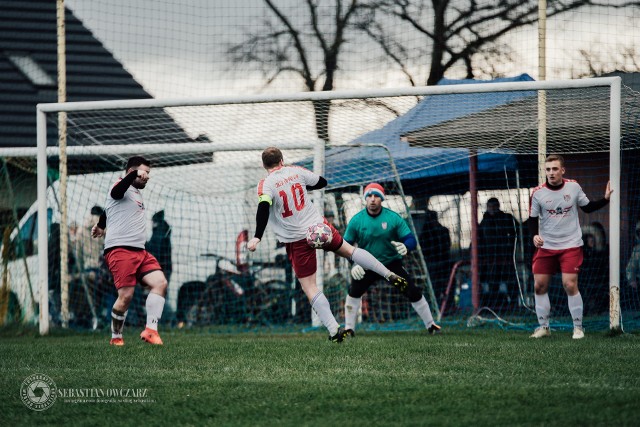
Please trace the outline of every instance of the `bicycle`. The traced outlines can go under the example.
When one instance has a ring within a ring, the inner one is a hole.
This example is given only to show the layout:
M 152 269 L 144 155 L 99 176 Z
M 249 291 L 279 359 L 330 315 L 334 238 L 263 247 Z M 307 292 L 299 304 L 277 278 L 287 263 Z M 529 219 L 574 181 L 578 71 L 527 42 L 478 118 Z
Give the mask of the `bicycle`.
M 187 282 L 181 287 L 178 297 L 178 321 L 191 325 L 232 324 L 257 324 L 269 325 L 284 323 L 291 318 L 291 286 L 279 277 L 285 275 L 284 266 L 274 262 L 257 262 L 239 265 L 231 259 L 215 254 L 200 255 L 216 259 L 216 271 L 206 278 L 206 282 Z

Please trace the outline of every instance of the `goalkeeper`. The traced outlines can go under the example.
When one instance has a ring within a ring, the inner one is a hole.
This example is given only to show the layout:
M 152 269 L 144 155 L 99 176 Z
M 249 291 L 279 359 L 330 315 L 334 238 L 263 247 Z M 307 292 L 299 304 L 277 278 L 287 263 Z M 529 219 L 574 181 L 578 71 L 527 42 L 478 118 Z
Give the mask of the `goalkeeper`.
M 382 206 L 385 195 L 383 187 L 375 182 L 365 186 L 364 195 L 366 208 L 356 214 L 348 224 L 344 236 L 345 240 L 369 252 L 380 261 L 391 271 L 407 280 L 408 285 L 402 292 L 409 300 L 430 334 L 439 332 L 441 328 L 434 322 L 429 305 L 419 288 L 415 286 L 412 279 L 402 265 L 402 258 L 411 250 L 417 248 L 417 242 L 403 218 L 395 212 Z M 355 336 L 355 330 L 357 314 L 361 304 L 362 296 L 379 277 L 371 271 L 364 269 L 356 263 L 351 270 L 352 280 L 345 303 L 345 336 Z

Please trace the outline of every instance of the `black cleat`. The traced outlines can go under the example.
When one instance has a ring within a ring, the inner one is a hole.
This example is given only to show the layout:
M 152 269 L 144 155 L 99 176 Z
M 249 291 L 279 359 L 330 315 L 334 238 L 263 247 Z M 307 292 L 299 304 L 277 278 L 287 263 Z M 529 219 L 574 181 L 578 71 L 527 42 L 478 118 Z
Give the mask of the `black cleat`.
M 340 326 L 337 332 L 334 336 L 329 336 L 329 341 L 336 343 L 342 343 L 343 339 L 344 341 L 345 334 L 345 330 L 341 327 Z
M 428 333 L 432 335 L 436 334 L 441 332 L 441 327 L 439 326 L 434 322 L 427 329 Z
M 397 288 L 400 292 L 404 292 L 407 289 L 408 283 L 406 279 L 393 273 L 392 273 L 387 280 L 392 285 Z
M 344 338 L 354 338 L 355 336 L 355 331 L 352 329 L 346 329 L 344 332 Z

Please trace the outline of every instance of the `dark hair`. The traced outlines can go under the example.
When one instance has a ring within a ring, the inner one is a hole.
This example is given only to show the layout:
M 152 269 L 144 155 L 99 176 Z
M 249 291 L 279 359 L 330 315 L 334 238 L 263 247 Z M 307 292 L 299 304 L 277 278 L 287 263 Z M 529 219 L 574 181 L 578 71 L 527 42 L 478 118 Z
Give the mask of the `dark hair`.
M 564 159 L 561 155 L 553 154 L 546 157 L 545 162 L 559 161 L 562 167 L 566 166 L 565 165 L 565 161 Z
M 92 207 L 90 212 L 92 216 L 93 215 L 101 216 L 103 214 L 104 210 L 101 206 L 96 205 Z
M 276 147 L 269 147 L 264 150 L 262 154 L 262 158 L 263 166 L 268 169 L 276 166 L 283 160 L 283 156 L 281 150 Z
M 491 197 L 493 198 L 488 199 L 487 204 L 495 204 L 500 205 L 500 204 L 499 200 L 495 197 Z
M 137 167 L 141 165 L 145 165 L 149 167 L 150 167 L 150 161 L 141 156 L 134 156 L 128 159 L 125 171 L 133 167 Z

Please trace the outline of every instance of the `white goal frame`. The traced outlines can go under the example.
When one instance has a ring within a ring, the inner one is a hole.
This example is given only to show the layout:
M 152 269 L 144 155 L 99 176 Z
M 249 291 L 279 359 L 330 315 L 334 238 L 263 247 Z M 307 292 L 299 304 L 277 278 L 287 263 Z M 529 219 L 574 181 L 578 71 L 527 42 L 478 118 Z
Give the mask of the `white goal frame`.
M 610 275 L 609 279 L 610 295 L 610 330 L 618 331 L 622 330 L 620 310 L 620 198 L 621 78 L 617 76 L 574 80 L 559 80 L 434 86 L 393 89 L 296 93 L 287 95 L 259 95 L 231 97 L 122 100 L 37 104 L 37 176 L 38 222 L 39 230 L 47 230 L 47 198 L 47 156 L 59 156 L 58 147 L 47 147 L 47 115 L 54 113 L 99 110 L 158 108 L 170 107 L 305 101 L 323 101 L 360 98 L 379 98 L 403 96 L 418 96 L 499 92 L 610 87 L 610 93 L 610 180 L 613 190 L 610 202 L 610 250 L 609 257 Z M 41 334 L 47 334 L 49 329 L 48 308 L 48 274 L 38 274 L 40 301 L 39 329 Z M 38 233 L 38 260 L 40 273 L 48 270 L 47 233 Z M 97 154 L 101 152 L 114 152 L 123 153 L 126 148 L 122 146 L 102 146 L 87 148 L 68 147 L 67 153 L 72 156 L 77 150 L 84 154 Z M 265 148 L 257 143 L 250 146 L 246 144 L 215 144 L 212 151 L 259 149 Z M 155 152 L 159 149 L 163 151 L 169 151 L 168 146 L 150 145 L 128 146 L 135 153 Z M 203 150 L 206 144 L 183 144 L 183 150 Z M 294 144 L 282 144 L 280 148 L 311 148 L 308 143 Z M 324 157 L 324 144 L 314 144 L 323 148 L 314 151 L 316 156 Z

